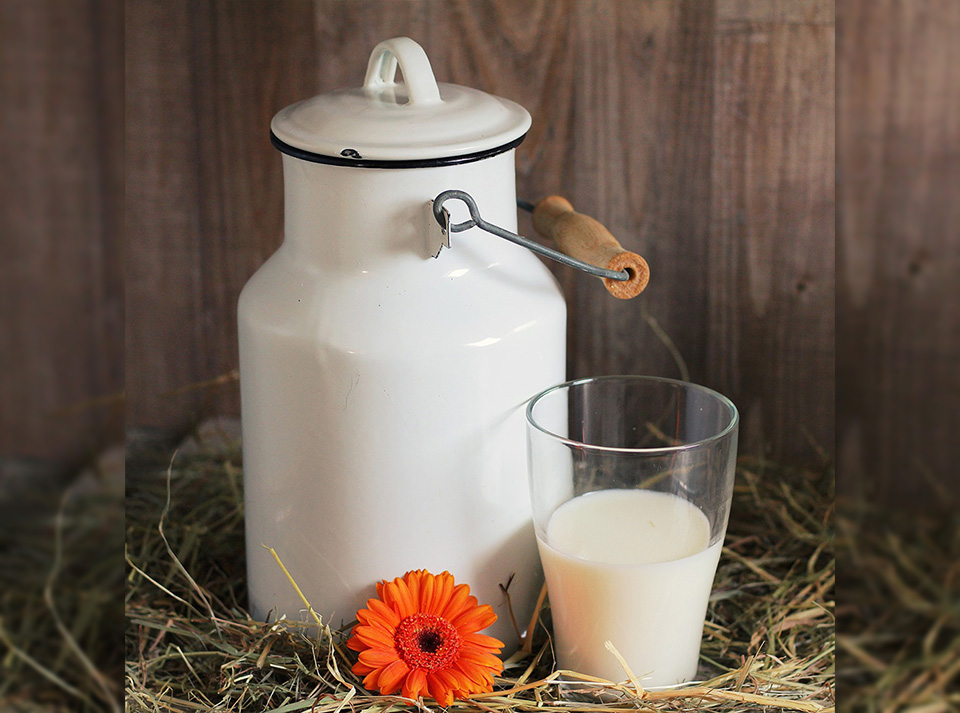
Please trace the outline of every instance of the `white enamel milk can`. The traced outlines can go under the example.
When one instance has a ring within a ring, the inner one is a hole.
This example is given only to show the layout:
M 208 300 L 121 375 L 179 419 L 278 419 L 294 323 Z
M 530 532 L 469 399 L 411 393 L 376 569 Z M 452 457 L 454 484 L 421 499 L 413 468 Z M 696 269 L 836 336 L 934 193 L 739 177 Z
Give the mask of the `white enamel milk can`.
M 507 587 L 517 622 L 527 622 L 542 581 L 528 495 L 523 406 L 536 393 L 565 379 L 566 306 L 552 275 L 528 249 L 477 229 L 456 237 L 451 248 L 440 250 L 444 236 L 433 209 L 434 198 L 451 189 L 467 192 L 486 220 L 510 234 L 517 226 L 514 151 L 530 127 L 530 115 L 515 103 L 460 86 L 437 83 L 424 51 L 409 38 L 394 38 L 373 49 L 363 87 L 316 96 L 283 109 L 271 121 L 271 139 L 284 156 L 285 224 L 283 244 L 245 285 L 238 307 L 247 550 L 250 608 L 254 617 L 304 619 L 303 603 L 265 546 L 274 548 L 315 609 L 333 628 L 352 621 L 380 580 L 401 576 L 409 569 L 448 570 L 500 616 L 490 633 L 508 643 L 516 641 L 501 585 Z M 452 220 L 468 218 L 465 204 L 450 201 Z

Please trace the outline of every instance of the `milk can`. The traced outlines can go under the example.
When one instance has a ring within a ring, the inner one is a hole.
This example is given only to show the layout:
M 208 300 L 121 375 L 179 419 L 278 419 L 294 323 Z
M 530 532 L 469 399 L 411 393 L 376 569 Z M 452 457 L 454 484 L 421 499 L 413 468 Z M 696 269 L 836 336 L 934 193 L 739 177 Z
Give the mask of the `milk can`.
M 284 156 L 285 224 L 283 244 L 245 285 L 238 307 L 248 576 L 251 613 L 257 617 L 304 619 L 303 604 L 265 546 L 274 548 L 317 612 L 334 628 L 351 621 L 381 579 L 401 576 L 409 569 L 448 570 L 500 616 L 490 633 L 510 643 L 516 640 L 504 593 L 506 588 L 517 622 L 527 621 L 542 580 L 531 520 L 526 474 L 523 405 L 534 394 L 565 379 L 565 304 L 553 276 L 529 250 L 477 229 L 451 240 L 438 223 L 435 198 L 451 188 L 465 193 L 489 223 L 516 233 L 515 149 L 530 128 L 531 116 L 519 105 L 469 88 L 437 83 L 423 49 L 409 38 L 394 38 L 373 49 L 363 86 L 313 97 L 281 110 L 271 122 L 271 140 Z M 466 205 L 452 200 L 447 220 L 465 218 Z

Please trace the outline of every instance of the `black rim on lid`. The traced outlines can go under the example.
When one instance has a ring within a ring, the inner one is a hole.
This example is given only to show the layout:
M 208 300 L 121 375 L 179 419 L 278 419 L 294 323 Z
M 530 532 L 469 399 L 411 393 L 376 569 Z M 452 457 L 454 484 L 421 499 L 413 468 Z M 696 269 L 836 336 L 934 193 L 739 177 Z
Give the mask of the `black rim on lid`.
M 479 161 L 506 152 L 520 145 L 525 137 L 525 133 L 512 141 L 500 146 L 474 153 L 455 156 L 424 159 L 402 160 L 365 159 L 352 149 L 345 149 L 340 156 L 332 156 L 315 153 L 292 146 L 281 140 L 271 130 L 270 137 L 272 145 L 283 153 L 308 162 L 363 168 L 379 168 L 396 169 L 437 167 L 455 165 Z

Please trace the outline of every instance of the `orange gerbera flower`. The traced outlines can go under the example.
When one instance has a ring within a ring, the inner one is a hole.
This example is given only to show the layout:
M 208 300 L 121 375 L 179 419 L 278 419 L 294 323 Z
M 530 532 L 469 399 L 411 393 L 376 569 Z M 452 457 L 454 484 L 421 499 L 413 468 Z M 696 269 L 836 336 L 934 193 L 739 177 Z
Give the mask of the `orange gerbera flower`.
M 478 633 L 498 619 L 489 605 L 480 606 L 466 584 L 456 585 L 450 572 L 434 575 L 424 570 L 415 570 L 391 582 L 383 581 L 377 584 L 378 599 L 368 599 L 367 608 L 357 612 L 358 623 L 354 628 L 346 647 L 359 652 L 359 659 L 352 669 L 355 674 L 365 676 L 363 683 L 366 688 L 388 695 L 402 688 L 402 695 L 415 700 L 424 695 L 432 696 L 441 706 L 449 706 L 454 699 L 492 690 L 493 676 L 501 673 L 504 667 L 498 656 L 504 644 L 500 640 Z

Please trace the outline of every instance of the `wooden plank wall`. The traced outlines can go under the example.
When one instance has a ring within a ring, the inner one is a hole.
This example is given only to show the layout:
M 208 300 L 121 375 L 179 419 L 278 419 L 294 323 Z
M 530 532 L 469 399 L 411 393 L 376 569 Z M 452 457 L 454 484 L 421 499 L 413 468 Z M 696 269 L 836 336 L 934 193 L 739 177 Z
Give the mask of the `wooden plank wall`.
M 123 339 L 123 7 L 118 0 L 55 3 L 13 0 L 0 4 L 0 166 L 0 319 L 0 469 L 78 467 L 105 446 L 123 440 Z
M 180 429 L 202 414 L 239 412 L 235 382 L 220 390 L 179 392 L 182 387 L 222 375 L 237 367 L 235 302 L 245 281 L 279 244 L 282 227 L 282 182 L 279 161 L 267 139 L 267 127 L 276 108 L 317 91 L 317 54 L 312 6 L 307 2 L 214 3 L 138 2 L 127 8 L 127 168 L 126 181 L 128 252 L 127 265 L 128 330 L 126 344 L 128 424 Z
M 816 459 L 810 442 L 833 452 L 832 170 L 833 5 L 825 1 L 612 2 L 388 2 L 381 0 L 187 3 L 148 0 L 127 6 L 126 356 L 130 425 L 180 430 L 207 414 L 237 414 L 236 384 L 177 393 L 178 389 L 226 374 L 236 367 L 233 304 L 243 282 L 281 240 L 280 160 L 264 136 L 274 110 L 309 94 L 359 82 L 367 51 L 382 37 L 405 32 L 425 43 L 440 79 L 478 86 L 521 102 L 533 112 L 536 124 L 518 156 L 520 193 L 531 198 L 556 190 L 607 222 L 628 246 L 647 254 L 657 278 L 642 306 L 672 335 L 696 379 L 732 394 L 744 412 L 744 449 L 786 459 Z M 960 97 L 954 87 L 960 51 L 957 4 L 918 0 L 845 0 L 837 7 L 841 54 L 837 65 L 840 198 L 837 262 L 839 459 L 847 492 L 869 496 L 935 493 L 923 476 L 952 473 L 958 376 L 957 258 Z M 122 10 L 117 0 L 49 4 L 18 0 L 0 5 L 2 69 L 0 232 L 5 258 L 0 264 L 0 454 L 75 462 L 120 437 L 116 397 L 123 389 L 124 320 Z M 611 303 L 564 269 L 557 270 L 571 306 L 570 375 L 618 371 L 678 372 L 635 305 Z
M 816 453 L 833 454 L 835 394 L 834 151 L 834 15 L 832 2 L 757 2 L 719 2 L 715 77 L 710 228 L 704 273 L 710 275 L 705 368 L 710 382 L 731 393 L 743 412 L 744 449 L 756 454 L 772 443 L 772 455 L 793 462 L 817 462 Z
M 960 41 L 960 4 L 927 0 L 847 0 L 838 9 L 841 54 L 838 70 L 839 125 L 838 312 L 841 328 L 838 343 L 838 458 L 843 493 L 898 504 L 906 497 L 949 508 L 954 513 L 960 498 L 960 483 L 955 475 L 960 446 L 956 433 L 960 398 L 960 141 Z
M 133 4 L 127 10 L 127 343 L 128 425 L 183 428 L 193 417 L 238 411 L 235 384 L 177 393 L 184 386 L 217 378 L 236 368 L 235 300 L 245 280 L 280 242 L 282 226 L 280 159 L 267 142 L 268 120 L 278 108 L 308 95 L 360 83 L 371 48 L 381 39 L 406 33 L 424 44 L 439 80 L 474 86 L 521 103 L 533 114 L 533 130 L 518 152 L 518 192 L 531 200 L 556 191 L 607 224 L 626 246 L 648 257 L 655 279 L 642 301 L 618 303 L 578 274 L 555 268 L 570 305 L 569 376 L 622 372 L 679 375 L 674 360 L 643 318 L 646 312 L 671 336 L 688 365 L 691 378 L 729 393 L 743 410 L 743 450 L 797 462 L 816 462 L 834 449 L 833 6 L 825 0 L 799 3 L 664 0 L 624 3 L 616 0 L 409 2 L 319 0 L 315 2 L 195 3 L 152 0 Z
M 834 451 L 833 4 L 827 0 L 760 2 L 748 0 L 564 0 L 517 3 L 504 0 L 319 0 L 231 1 L 137 0 L 126 7 L 126 425 L 177 430 L 213 414 L 237 415 L 235 302 L 243 283 L 282 240 L 282 190 L 279 157 L 267 142 L 267 126 L 274 111 L 307 95 L 360 83 L 370 48 L 382 38 L 406 33 L 425 45 L 439 80 L 474 86 L 518 101 L 533 113 L 534 128 L 518 152 L 518 192 L 531 200 L 558 191 L 607 224 L 627 247 L 648 256 L 655 280 L 643 299 L 626 304 L 609 299 L 588 278 L 554 267 L 570 306 L 569 375 L 627 372 L 678 375 L 678 367 L 647 321 L 653 319 L 673 338 L 694 379 L 728 393 L 743 410 L 742 451 L 811 464 Z M 24 275 L 63 290 L 56 303 L 69 306 L 52 327 L 8 344 L 3 358 L 25 362 L 58 339 L 75 344 L 77 352 L 57 369 L 56 406 L 117 391 L 118 356 L 99 345 L 123 323 L 112 237 L 120 211 L 94 191 L 70 203 L 36 207 L 51 220 L 73 209 L 60 225 L 38 220 L 2 226 L 50 263 L 23 264 Z M 77 145 L 87 171 L 107 181 L 94 145 L 115 156 L 117 133 L 100 130 L 98 107 L 88 103 L 115 65 L 93 66 L 75 57 L 105 51 L 87 17 L 98 2 L 38 11 L 24 1 L 3 24 L 6 54 L 34 48 L 51 62 L 33 82 L 73 108 L 75 117 L 56 142 L 36 148 L 50 157 Z M 51 372 L 37 364 L 22 382 L 4 381 L 0 429 L 10 450 L 28 452 L 30 442 L 51 446 L 50 433 L 16 412 Z M 0 295 L 17 305 L 17 324 L 34 325 L 33 308 L 16 300 L 22 289 L 3 280 Z M 89 236 L 76 253 L 52 248 L 64 230 Z M 75 13 L 71 35 L 42 13 Z M 89 435 L 81 446 L 67 438 L 56 448 L 62 456 L 89 445 Z M 57 113 L 52 99 L 41 107 L 46 121 Z M 194 390 L 189 386 L 221 377 L 219 385 Z M 53 181 L 81 181 L 76 175 L 53 173 Z M 98 304 L 83 301 L 96 284 Z

